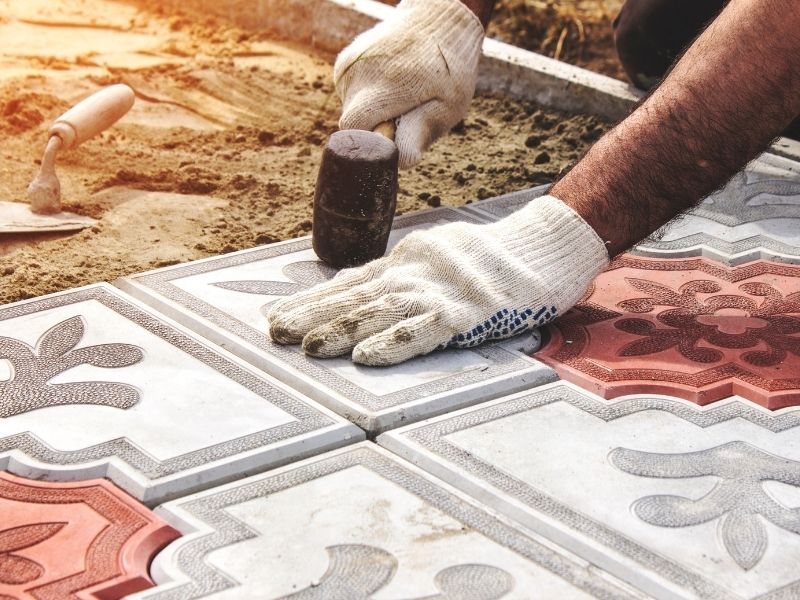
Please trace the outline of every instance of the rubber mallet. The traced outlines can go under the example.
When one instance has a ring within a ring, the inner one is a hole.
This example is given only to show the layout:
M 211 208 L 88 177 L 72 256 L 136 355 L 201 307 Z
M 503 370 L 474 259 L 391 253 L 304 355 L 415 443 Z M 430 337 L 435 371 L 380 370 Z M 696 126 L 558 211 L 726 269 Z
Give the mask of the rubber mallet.
M 383 256 L 387 246 L 397 201 L 399 152 L 394 142 L 395 126 L 390 122 L 383 122 L 374 131 L 356 130 L 342 130 L 331 135 L 324 150 L 315 190 L 312 236 L 313 248 L 319 258 L 334 268 L 357 266 Z

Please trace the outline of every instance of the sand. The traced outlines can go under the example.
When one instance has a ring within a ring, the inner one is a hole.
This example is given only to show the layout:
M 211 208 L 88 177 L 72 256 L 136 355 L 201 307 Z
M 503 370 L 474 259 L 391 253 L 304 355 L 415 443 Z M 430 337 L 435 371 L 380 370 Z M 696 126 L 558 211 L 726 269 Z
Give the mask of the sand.
M 36 173 L 50 123 L 64 110 L 102 85 L 125 81 L 137 91 L 137 105 L 117 126 L 60 157 L 57 165 L 65 209 L 99 219 L 98 225 L 74 235 L 0 237 L 0 304 L 169 265 L 308 234 L 316 175 L 325 138 L 335 130 L 340 106 L 330 81 L 332 57 L 214 21 L 178 14 L 161 14 L 110 0 L 7 0 L 0 4 L 0 130 L 4 140 L 0 165 L 0 200 L 25 201 L 25 186 Z M 478 96 L 464 122 L 436 144 L 417 168 L 401 173 L 398 212 L 403 213 L 440 205 L 457 206 L 482 198 L 553 181 L 608 127 L 595 117 L 565 115 L 530 104 Z

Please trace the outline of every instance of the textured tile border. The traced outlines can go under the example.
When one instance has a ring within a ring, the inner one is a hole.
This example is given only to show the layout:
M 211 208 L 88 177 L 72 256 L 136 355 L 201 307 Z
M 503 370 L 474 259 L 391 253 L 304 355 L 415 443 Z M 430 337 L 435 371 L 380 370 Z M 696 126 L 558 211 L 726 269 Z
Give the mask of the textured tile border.
M 140 274 L 114 282 L 119 287 L 270 374 L 286 382 L 372 433 L 378 433 L 402 422 L 406 424 L 457 407 L 464 406 L 555 379 L 554 373 L 523 354 L 510 349 L 517 341 L 488 344 L 469 350 L 492 364 L 488 369 L 459 373 L 438 380 L 380 396 L 355 384 L 325 367 L 325 361 L 308 359 L 297 346 L 282 346 L 271 342 L 264 331 L 258 330 L 178 287 L 172 281 L 191 276 L 215 271 L 311 249 L 311 241 L 308 237 Z M 445 208 L 400 217 L 395 220 L 395 230 L 427 224 L 437 220 L 481 222 L 476 216 L 453 209 Z
M 296 437 L 301 458 L 315 450 L 319 452 L 363 439 L 363 432 L 340 422 L 331 415 L 275 382 L 270 382 L 158 317 L 140 308 L 116 289 L 105 283 L 1 307 L 0 321 L 91 300 L 99 303 L 231 379 L 295 418 L 295 421 L 161 461 L 146 453 L 123 437 L 75 451 L 58 451 L 28 432 L 0 438 L 0 467 L 24 477 L 63 480 L 108 477 L 129 493 L 148 504 L 153 504 L 235 478 L 245 473 L 285 464 L 287 449 L 273 446 Z M 309 450 L 307 435 L 335 428 L 341 429 L 340 442 Z
M 540 533 L 613 574 L 660 598 L 690 597 L 728 599 L 731 595 L 715 581 L 710 581 L 582 513 L 537 488 L 533 482 L 523 482 L 444 439 L 450 434 L 557 402 L 565 402 L 605 422 L 648 410 L 665 411 L 704 429 L 734 419 L 741 419 L 772 432 L 780 432 L 800 426 L 800 412 L 796 409 L 773 413 L 748 403 L 734 399 L 704 408 L 694 406 L 684 401 L 656 396 L 638 396 L 607 402 L 568 383 L 558 382 L 530 392 L 521 393 L 383 434 L 378 439 L 378 443 L 503 513 Z M 760 596 L 758 600 L 781 600 L 800 596 L 800 579 L 788 585 Z M 627 560 L 626 566 L 608 553 L 608 549 Z M 653 577 L 652 572 L 660 574 L 665 582 Z
M 186 600 L 208 596 L 234 587 L 236 583 L 209 564 L 204 558 L 216 550 L 254 537 L 254 531 L 227 513 L 227 507 L 270 495 L 357 466 L 363 467 L 404 489 L 490 539 L 548 570 L 577 587 L 599 598 L 620 599 L 637 597 L 591 566 L 586 566 L 540 542 L 533 536 L 515 528 L 473 502 L 466 499 L 421 471 L 371 443 L 367 442 L 265 474 L 166 504 L 158 509 L 158 514 L 187 535 L 177 543 L 172 545 L 156 558 L 154 565 L 154 577 L 162 585 L 136 597 L 157 600 Z
M 472 203 L 465 206 L 461 209 L 477 216 L 482 219 L 493 221 L 499 220 L 522 208 L 531 201 L 544 195 L 551 186 L 547 184 L 527 189 L 517 191 Z

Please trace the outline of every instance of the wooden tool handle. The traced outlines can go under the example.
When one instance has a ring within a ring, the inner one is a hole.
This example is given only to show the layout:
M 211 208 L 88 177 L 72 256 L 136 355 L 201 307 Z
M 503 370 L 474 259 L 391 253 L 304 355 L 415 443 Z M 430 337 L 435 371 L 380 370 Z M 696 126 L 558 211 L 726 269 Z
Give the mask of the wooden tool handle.
M 83 100 L 59 117 L 50 130 L 50 136 L 57 135 L 63 140 L 63 149 L 73 148 L 106 129 L 115 123 L 127 113 L 133 105 L 135 97 L 133 90 L 129 86 L 122 84 L 116 84 L 103 89 Z
M 376 126 L 373 131 L 387 138 L 393 142 L 395 138 L 396 128 L 394 121 L 384 121 Z

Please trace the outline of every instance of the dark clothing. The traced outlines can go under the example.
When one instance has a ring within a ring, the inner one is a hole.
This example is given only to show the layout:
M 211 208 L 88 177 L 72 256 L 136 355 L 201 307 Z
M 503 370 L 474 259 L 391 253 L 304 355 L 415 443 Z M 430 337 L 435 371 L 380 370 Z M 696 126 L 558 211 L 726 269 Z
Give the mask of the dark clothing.
M 663 78 L 671 65 L 713 19 L 717 17 L 728 0 L 627 0 L 613 24 L 615 42 L 620 62 L 633 84 L 642 89 L 647 90 Z M 800 140 L 800 118 L 797 118 L 783 134 Z

